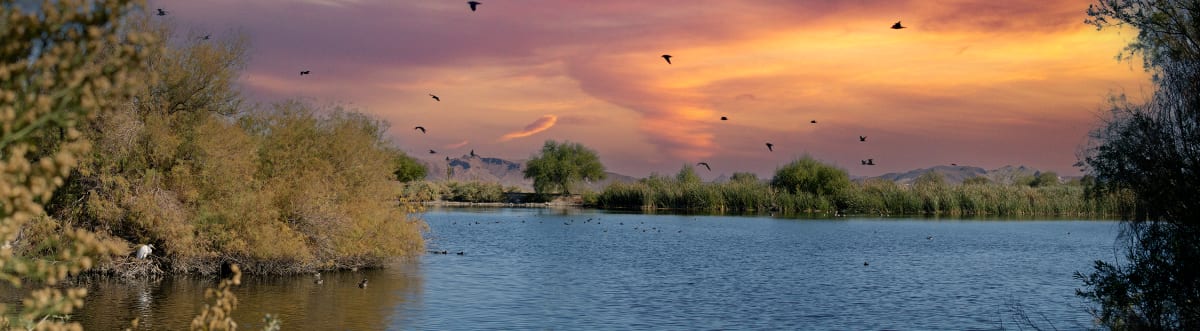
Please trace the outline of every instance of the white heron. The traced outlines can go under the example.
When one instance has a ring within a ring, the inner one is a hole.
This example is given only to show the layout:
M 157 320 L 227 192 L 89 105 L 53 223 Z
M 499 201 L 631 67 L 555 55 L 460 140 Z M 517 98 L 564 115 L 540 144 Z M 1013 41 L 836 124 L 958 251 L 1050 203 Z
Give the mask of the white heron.
M 154 247 L 152 243 L 148 245 L 140 245 L 136 252 L 136 258 L 140 259 L 144 259 L 150 256 Z

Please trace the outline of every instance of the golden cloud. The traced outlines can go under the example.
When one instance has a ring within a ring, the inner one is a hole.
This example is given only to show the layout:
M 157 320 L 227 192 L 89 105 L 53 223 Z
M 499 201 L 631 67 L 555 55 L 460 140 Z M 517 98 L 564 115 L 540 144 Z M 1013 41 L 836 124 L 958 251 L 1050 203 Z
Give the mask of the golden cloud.
M 557 121 L 557 116 L 552 114 L 545 115 L 528 125 L 523 129 L 518 131 L 507 133 L 500 138 L 500 141 L 507 141 L 513 139 L 527 137 L 544 131 L 554 126 Z

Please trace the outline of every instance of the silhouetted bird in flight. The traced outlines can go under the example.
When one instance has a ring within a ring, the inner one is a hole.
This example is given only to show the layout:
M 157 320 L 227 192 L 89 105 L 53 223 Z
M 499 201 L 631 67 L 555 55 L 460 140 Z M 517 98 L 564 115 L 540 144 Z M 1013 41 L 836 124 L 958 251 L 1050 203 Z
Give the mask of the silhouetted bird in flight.
M 423 134 L 426 133 L 426 129 L 422 126 L 417 126 L 413 128 L 415 129 L 413 130 L 418 130 L 422 132 Z
M 726 116 L 722 116 L 721 118 L 720 116 L 720 120 L 725 121 L 729 120 L 728 119 Z
M 765 144 L 769 151 L 773 151 L 773 148 L 774 144 L 767 142 Z
M 159 16 L 164 16 L 168 14 L 168 11 L 165 10 L 158 7 L 156 15 Z
M 951 163 L 950 165 L 953 166 L 959 166 L 955 163 Z
M 434 99 L 436 101 L 440 102 L 440 98 L 437 96 L 433 94 L 429 94 L 433 100 Z
M 436 154 L 437 152 L 435 150 L 431 149 L 429 151 L 430 154 Z
M 478 5 L 482 4 L 481 3 L 477 1 L 468 1 L 467 3 L 469 4 L 470 8 L 473 12 L 476 11 Z
M 708 163 L 704 162 L 701 162 L 697 163 L 698 166 L 701 165 L 705 167 L 708 171 L 711 171 L 711 168 Z
M 892 29 L 902 29 L 907 28 L 901 24 L 901 21 L 898 21 L 892 25 L 891 28 Z
M 810 122 L 811 124 L 815 124 L 818 122 L 815 120 L 811 120 Z
M 308 70 L 304 70 L 306 71 L 301 71 L 300 74 L 301 76 L 305 75 L 309 75 L 310 73 L 310 71 Z
M 873 161 L 873 159 L 868 159 L 862 162 L 863 165 L 867 165 L 872 166 L 876 164 Z
M 867 138 L 866 136 L 861 136 L 861 135 L 859 136 L 860 142 L 865 142 Z
M 671 61 L 672 55 L 666 54 L 662 55 L 662 57 L 663 58 L 664 58 L 668 64 L 669 64 L 673 63 Z
M 197 38 L 199 39 L 204 40 L 209 40 L 211 36 L 211 34 L 206 34 L 205 36 L 201 37 Z

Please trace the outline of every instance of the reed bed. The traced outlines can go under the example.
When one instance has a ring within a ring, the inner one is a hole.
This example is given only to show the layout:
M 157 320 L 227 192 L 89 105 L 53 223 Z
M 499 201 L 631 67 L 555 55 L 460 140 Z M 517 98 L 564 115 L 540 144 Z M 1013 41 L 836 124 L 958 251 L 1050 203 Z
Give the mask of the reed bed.
M 756 212 L 821 213 L 873 215 L 1014 216 L 1115 216 L 1132 204 L 1132 195 L 1120 193 L 1089 197 L 1083 185 L 1060 185 L 1033 187 L 1024 185 L 990 183 L 959 185 L 939 183 L 924 185 L 902 185 L 887 181 L 867 181 L 830 194 L 819 194 L 802 191 L 791 193 L 760 181 L 734 181 L 718 183 L 681 182 L 659 177 L 632 183 L 614 183 L 588 201 L 595 207 L 608 209 L 679 210 L 714 212 Z

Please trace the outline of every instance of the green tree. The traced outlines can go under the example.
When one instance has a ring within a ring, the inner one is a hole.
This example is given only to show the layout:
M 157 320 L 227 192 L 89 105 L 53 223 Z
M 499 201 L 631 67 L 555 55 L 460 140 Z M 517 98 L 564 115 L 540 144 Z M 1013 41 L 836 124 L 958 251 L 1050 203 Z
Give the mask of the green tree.
M 1092 140 L 1082 162 L 1087 172 L 1095 177 L 1096 186 L 1091 193 L 1133 192 L 1135 205 L 1125 212 L 1122 235 L 1126 260 L 1122 263 L 1096 262 L 1093 272 L 1087 275 L 1077 274 L 1087 288 L 1077 293 L 1099 304 L 1094 313 L 1103 325 L 1113 329 L 1146 330 L 1200 330 L 1200 197 L 1200 88 L 1200 5 L 1193 1 L 1149 0 L 1100 0 L 1088 8 L 1089 22 L 1100 29 L 1129 27 L 1137 30 L 1137 36 L 1121 54 L 1142 56 L 1145 69 L 1153 74 L 1155 90 L 1147 102 L 1134 105 L 1121 96 L 1113 99 L 1110 119 L 1092 132 Z
M 814 194 L 818 196 L 832 196 L 850 188 L 852 184 L 847 173 L 843 170 L 823 163 L 807 155 L 776 170 L 771 182 L 772 186 L 792 193 L 803 192 Z
M 397 152 L 398 154 L 393 163 L 395 179 L 401 182 L 409 182 L 424 179 L 427 173 L 427 169 L 423 164 L 419 163 L 416 159 L 404 154 L 401 152 Z
M 1034 187 L 1043 187 L 1054 186 L 1059 184 L 1058 175 L 1054 172 L 1040 172 L 1035 174 L 1033 178 L 1029 183 L 1029 186 Z
M 540 194 L 559 192 L 570 195 L 570 186 L 579 181 L 592 181 L 604 179 L 606 175 L 604 167 L 595 152 L 581 144 L 567 141 L 560 143 L 553 140 L 547 140 L 539 154 L 533 156 L 527 163 L 524 172 L 524 178 L 533 179 L 535 191 Z
M 684 164 L 676 175 L 676 179 L 679 183 L 688 184 L 700 183 L 702 181 L 696 172 L 694 166 L 688 164 Z

